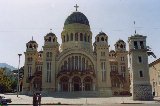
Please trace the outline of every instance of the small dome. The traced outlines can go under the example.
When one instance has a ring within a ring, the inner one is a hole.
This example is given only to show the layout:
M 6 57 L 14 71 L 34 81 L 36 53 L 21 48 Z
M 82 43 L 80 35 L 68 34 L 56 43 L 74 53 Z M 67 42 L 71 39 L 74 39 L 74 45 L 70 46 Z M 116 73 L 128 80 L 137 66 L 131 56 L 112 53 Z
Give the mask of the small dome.
M 79 12 L 74 12 L 69 16 L 68 17 L 65 21 L 64 25 L 66 25 L 76 23 L 84 24 L 90 26 L 89 23 L 88 19 L 87 18 L 83 13 Z
M 55 36 L 55 34 L 51 32 L 46 35 L 47 36 Z
M 107 35 L 105 33 L 101 31 L 102 32 L 99 32 L 98 36 L 105 35 Z
M 119 42 L 125 43 L 123 40 L 119 39 L 116 43 L 121 43 Z
M 37 45 L 37 42 L 33 40 L 31 40 L 27 43 L 36 43 Z

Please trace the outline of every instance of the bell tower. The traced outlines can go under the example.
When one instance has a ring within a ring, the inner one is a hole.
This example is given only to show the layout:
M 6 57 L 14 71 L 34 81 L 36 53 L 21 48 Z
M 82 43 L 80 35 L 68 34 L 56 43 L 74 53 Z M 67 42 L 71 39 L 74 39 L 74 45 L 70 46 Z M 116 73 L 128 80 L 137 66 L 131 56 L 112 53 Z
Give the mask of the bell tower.
M 110 73 L 110 69 L 109 56 L 109 52 L 108 37 L 104 32 L 101 32 L 96 36 L 94 46 L 94 50 L 97 56 L 97 64 L 96 62 L 97 66 L 97 87 L 100 94 L 100 96 L 112 96 L 111 86 Z
M 130 68 L 131 84 L 131 91 L 133 100 L 151 100 L 153 99 L 152 92 L 152 88 L 150 82 L 149 74 L 148 57 L 147 50 L 148 52 L 148 47 L 146 45 L 146 39 L 147 37 L 142 35 L 136 34 L 135 35 L 128 38 L 129 48 L 129 54 Z
M 57 38 L 55 34 L 51 32 L 47 34 L 44 38 L 43 54 L 43 64 L 42 79 L 42 86 L 43 92 L 49 91 L 53 91 L 52 92 L 56 90 L 55 82 L 56 64 L 56 57 L 59 52 L 59 43 L 57 42 Z
M 32 40 L 29 41 L 26 45 L 26 51 L 24 52 L 25 56 L 24 71 L 24 76 L 23 81 L 24 79 L 23 84 L 23 93 L 26 93 L 28 91 L 32 91 L 34 90 L 32 85 L 30 84 L 34 76 L 34 75 L 36 68 L 36 63 L 38 55 L 38 51 L 37 50 L 38 46 L 37 42 L 33 40 L 33 37 Z

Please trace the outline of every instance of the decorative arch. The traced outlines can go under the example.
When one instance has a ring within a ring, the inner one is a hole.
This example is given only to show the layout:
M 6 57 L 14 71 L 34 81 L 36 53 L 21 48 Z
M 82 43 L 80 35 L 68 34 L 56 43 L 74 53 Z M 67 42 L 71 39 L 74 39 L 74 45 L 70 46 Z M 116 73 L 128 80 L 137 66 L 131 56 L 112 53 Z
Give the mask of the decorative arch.
M 34 77 L 31 82 L 32 86 L 31 84 L 32 89 L 37 91 L 41 91 L 42 85 L 42 80 L 41 76 L 36 77 L 38 76 Z
M 81 51 L 74 51 L 76 50 L 72 51 L 73 52 L 69 51 L 64 53 L 65 54 L 59 55 L 60 56 L 56 59 L 60 61 L 57 62 L 57 65 L 59 65 L 57 70 L 61 71 L 60 70 L 60 68 L 63 64 L 66 59 L 67 61 L 68 66 L 71 66 L 67 68 L 69 69 L 73 69 L 73 67 L 77 67 L 74 65 L 76 64 L 72 62 L 75 62 L 73 61 L 75 58 L 75 56 L 78 56 L 78 63 L 79 61 L 80 63 L 81 61 L 81 64 L 79 63 L 80 64 L 77 64 L 82 66 L 82 62 L 82 58 L 84 57 L 87 58 L 88 62 L 88 67 L 91 67 L 93 71 L 95 69 L 94 65 L 95 67 L 95 64 L 94 57 L 93 57 L 85 52 Z M 78 68 L 75 69 L 80 70 L 79 66 Z M 81 55 L 81 60 L 80 58 Z M 70 63 L 69 61 L 70 59 Z M 82 68 L 81 69 L 82 71 Z

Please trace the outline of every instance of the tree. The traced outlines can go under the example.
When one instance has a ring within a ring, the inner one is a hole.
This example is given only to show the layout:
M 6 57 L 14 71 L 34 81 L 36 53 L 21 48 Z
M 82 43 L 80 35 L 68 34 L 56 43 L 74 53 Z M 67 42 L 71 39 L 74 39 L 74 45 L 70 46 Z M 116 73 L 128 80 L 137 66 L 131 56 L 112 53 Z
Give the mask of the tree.
M 16 81 L 14 80 L 9 76 L 4 75 L 5 71 L 4 69 L 0 69 L 0 93 L 10 92 L 13 91 L 13 87 L 15 90 Z

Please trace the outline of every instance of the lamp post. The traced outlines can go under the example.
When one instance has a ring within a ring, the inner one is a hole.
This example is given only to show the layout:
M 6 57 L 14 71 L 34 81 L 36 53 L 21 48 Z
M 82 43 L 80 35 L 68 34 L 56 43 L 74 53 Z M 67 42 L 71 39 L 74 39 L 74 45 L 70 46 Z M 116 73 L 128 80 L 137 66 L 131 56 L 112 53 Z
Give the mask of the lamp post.
M 19 58 L 18 71 L 18 72 L 17 76 L 18 74 L 17 78 L 18 76 L 17 81 L 18 79 L 17 84 L 17 98 L 19 94 L 19 73 L 20 61 L 20 56 L 23 54 L 18 54 Z

